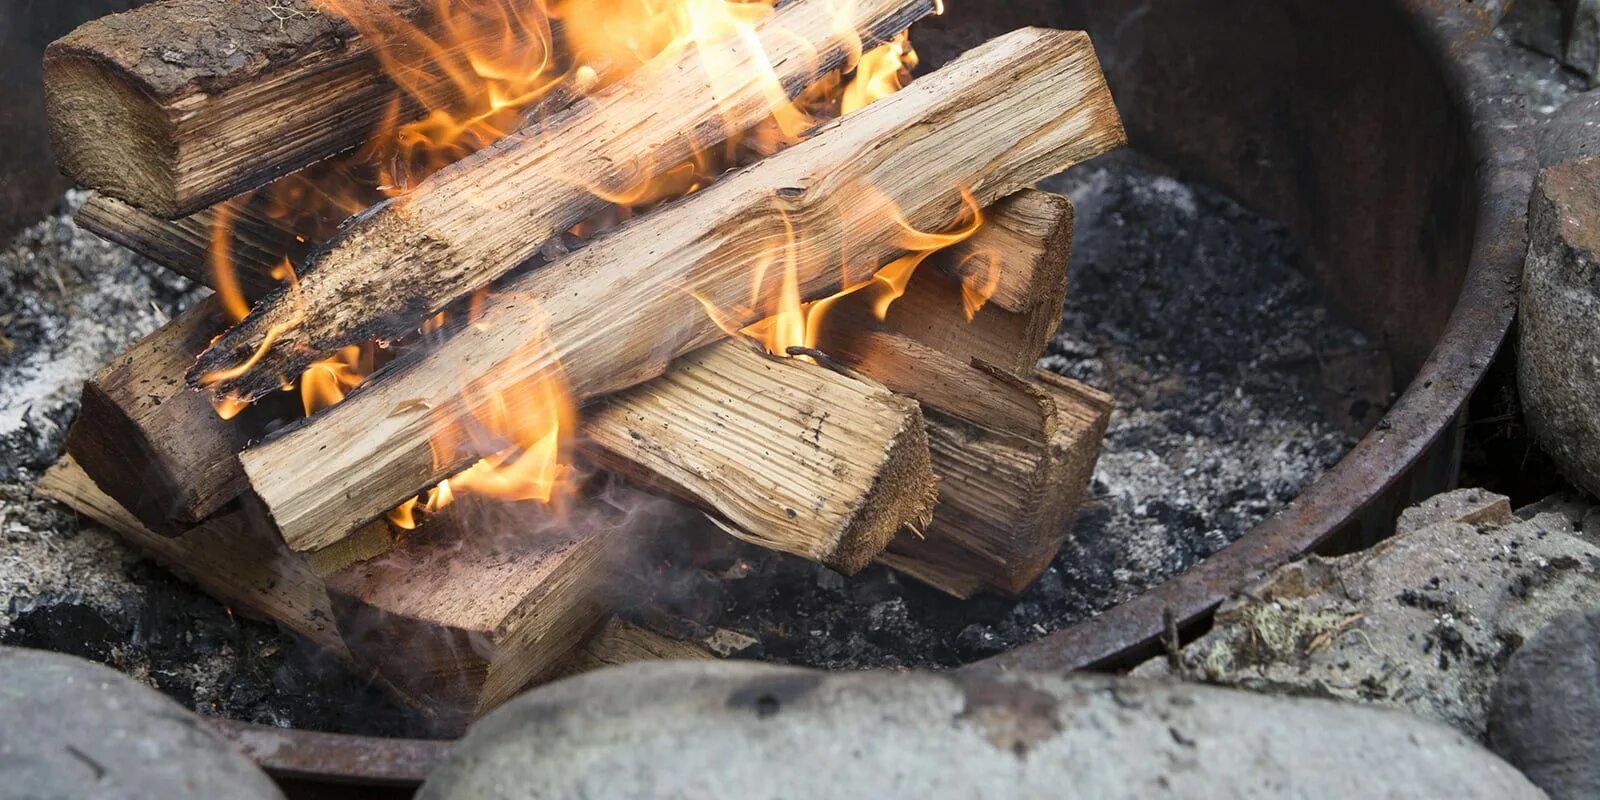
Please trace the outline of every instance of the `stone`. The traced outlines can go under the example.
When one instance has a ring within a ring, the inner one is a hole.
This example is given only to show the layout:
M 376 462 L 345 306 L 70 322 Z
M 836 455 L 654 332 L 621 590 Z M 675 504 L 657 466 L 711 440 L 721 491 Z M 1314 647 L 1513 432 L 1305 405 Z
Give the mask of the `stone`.
M 1311 557 L 1276 570 L 1219 607 L 1212 630 L 1182 649 L 1181 669 L 1174 671 L 1165 658 L 1153 659 L 1132 671 L 1140 677 L 1181 677 L 1266 692 L 1350 700 L 1400 709 L 1448 724 L 1474 738 L 1485 736 L 1490 694 L 1507 660 L 1523 642 L 1567 610 L 1600 605 L 1600 544 L 1579 532 L 1592 504 L 1567 498 L 1524 511 L 1522 519 L 1484 509 L 1502 509 L 1505 498 L 1480 490 L 1462 490 L 1430 501 L 1402 515 L 1399 534 L 1366 551 L 1337 558 Z
M 57 653 L 0 647 L 0 796 L 24 798 L 82 798 L 86 800 L 139 797 L 173 800 L 227 798 L 266 800 L 283 797 L 272 781 L 242 754 L 211 731 L 202 720 L 155 691 L 111 669 Z
M 1529 247 L 1523 281 L 1519 333 L 1518 384 L 1530 427 L 1538 442 L 1574 484 L 1592 494 L 1600 495 L 1600 410 L 1600 325 L 1600 160 L 1599 156 L 1544 169 L 1539 178 L 1530 204 Z
M 1536 128 L 1539 159 L 1542 165 L 1552 166 L 1600 155 L 1600 89 L 1582 93 L 1568 100 L 1550 117 L 1539 122 Z
M 1405 534 L 1443 522 L 1456 522 L 1470 524 L 1483 524 L 1506 525 L 1517 521 L 1507 497 L 1480 489 L 1462 489 L 1437 495 L 1403 511 L 1396 524 L 1396 534 Z
M 1495 4 L 1504 15 L 1504 24 L 1513 39 L 1527 47 L 1555 58 L 1571 69 L 1592 79 L 1600 77 L 1600 0 L 1516 0 L 1507 9 L 1503 3 Z
M 1489 741 L 1492 749 L 1518 768 L 1554 800 L 1600 797 L 1600 710 L 1600 609 L 1561 614 L 1515 653 L 1496 687 L 1489 722 Z
M 750 799 L 854 797 L 1331 798 L 1366 797 L 1538 798 L 1542 795 L 1515 770 L 1459 733 L 1406 715 L 1313 699 L 1275 698 L 1204 686 L 1145 682 L 1108 676 L 986 672 L 826 673 L 745 662 L 706 662 L 698 664 L 636 664 L 541 687 L 480 721 L 431 774 L 418 795 L 422 799 L 689 797 Z

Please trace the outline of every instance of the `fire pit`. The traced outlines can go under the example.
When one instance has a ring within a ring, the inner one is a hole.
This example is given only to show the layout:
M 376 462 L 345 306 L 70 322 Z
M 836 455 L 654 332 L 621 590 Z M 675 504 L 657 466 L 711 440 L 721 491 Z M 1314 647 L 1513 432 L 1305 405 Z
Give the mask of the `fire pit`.
M 1386 386 L 1335 386 L 1309 440 L 1296 443 L 1313 473 L 1342 450 L 1344 428 L 1376 422 L 1358 445 L 1296 499 L 1222 549 L 1251 520 L 1200 524 L 1150 513 L 1151 525 L 1172 525 L 1203 542 L 1131 579 L 1111 571 L 1074 619 L 1131 596 L 1144 585 L 1160 584 L 1102 614 L 979 663 L 977 666 L 1112 667 L 1148 653 L 1169 623 L 1185 630 L 1200 624 L 1226 592 L 1303 551 L 1371 540 L 1384 534 L 1398 507 L 1448 485 L 1459 461 L 1459 431 L 1452 426 L 1509 325 L 1529 167 L 1517 129 L 1517 109 L 1499 100 L 1488 22 L 1472 5 L 1362 3 L 1331 10 L 1324 3 L 1289 3 L 1267 10 L 1244 4 L 1070 4 L 1042 9 L 1036 3 L 957 4 L 943 17 L 923 23 L 913 34 L 933 66 L 967 47 L 1024 23 L 1090 31 L 1137 148 L 1159 163 L 1132 158 L 1078 169 L 1058 185 L 1092 209 L 1096 197 L 1112 196 L 1108 216 L 1143 201 L 1146 210 L 1248 216 L 1226 200 L 1189 186 L 1211 184 L 1280 224 L 1229 240 L 1245 241 L 1262 274 L 1289 285 L 1293 297 L 1293 272 L 1282 268 L 1295 261 L 1355 330 L 1331 323 L 1298 329 L 1334 347 L 1272 356 L 1262 363 L 1316 362 L 1322 354 L 1358 359 L 1348 373 L 1371 374 L 1373 359 L 1388 359 L 1395 385 L 1408 387 L 1385 415 Z M 287 776 L 402 783 L 418 779 L 444 746 L 439 743 L 219 724 L 260 761 Z M 1050 366 L 1093 378 L 1096 344 L 1069 337 L 1058 341 Z M 1086 583 L 1072 559 L 1094 550 L 1093 513 L 1052 580 Z M 954 661 L 1018 643 L 979 627 Z M 1127 186 L 1164 187 L 1167 195 L 1142 201 Z M 1257 518 L 1282 501 L 1263 491 Z M 1339 373 L 1320 364 L 1310 371 L 1320 380 Z

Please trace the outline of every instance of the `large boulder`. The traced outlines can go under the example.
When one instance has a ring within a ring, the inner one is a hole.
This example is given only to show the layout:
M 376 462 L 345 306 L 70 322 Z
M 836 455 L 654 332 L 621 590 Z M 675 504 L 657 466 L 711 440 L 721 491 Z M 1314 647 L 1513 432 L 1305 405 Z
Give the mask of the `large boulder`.
M 111 669 L 68 656 L 48 652 L 0 647 L 0 798 L 108 800 L 126 798 L 160 798 L 164 800 L 212 800 L 217 797 L 244 800 L 282 800 L 283 794 L 251 761 L 213 733 L 200 719 L 159 693 Z
M 1312 557 L 1280 568 L 1227 602 L 1218 610 L 1212 630 L 1182 650 L 1176 671 L 1164 657 L 1140 666 L 1133 674 L 1146 677 L 1182 677 L 1266 692 L 1333 698 L 1388 706 L 1451 725 L 1476 739 L 1484 736 L 1491 693 L 1505 664 L 1520 645 L 1555 618 L 1572 609 L 1600 605 L 1600 547 L 1580 529 L 1591 508 L 1583 502 L 1548 502 L 1522 512 L 1528 519 L 1513 517 L 1505 497 L 1480 490 L 1461 490 L 1440 496 L 1402 514 L 1396 536 L 1369 550 L 1337 558 Z
M 1539 177 L 1530 205 L 1530 242 L 1524 277 L 1519 333 L 1519 386 L 1530 426 L 1538 441 L 1576 485 L 1600 496 L 1600 156 L 1546 168 Z
M 1557 618 L 1514 655 L 1496 689 L 1490 717 L 1489 738 L 1491 747 L 1523 772 L 1555 800 L 1575 800 L 1600 797 L 1600 683 L 1600 610 L 1572 611 Z
M 462 800 L 485 798 L 918 798 L 1262 798 L 1438 797 L 1510 799 L 1544 796 L 1516 771 L 1456 731 L 1405 715 L 1322 700 L 1275 698 L 1203 686 L 1147 682 L 1104 676 L 1013 673 L 824 673 L 745 662 L 646 663 L 594 673 L 542 688 L 512 702 L 478 723 L 427 780 L 419 798 Z

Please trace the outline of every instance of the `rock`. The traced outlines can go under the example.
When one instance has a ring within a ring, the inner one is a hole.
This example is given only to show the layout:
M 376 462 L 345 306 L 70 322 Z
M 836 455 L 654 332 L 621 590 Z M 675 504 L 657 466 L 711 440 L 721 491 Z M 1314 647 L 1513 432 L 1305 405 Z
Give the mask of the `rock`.
M 1440 494 L 1403 511 L 1396 524 L 1396 534 L 1407 534 L 1439 523 L 1452 522 L 1479 524 L 1508 525 L 1516 521 L 1507 497 L 1480 489 L 1465 489 Z
M 1426 503 L 1402 516 L 1402 532 L 1368 551 L 1333 559 L 1313 557 L 1281 568 L 1220 607 L 1212 630 L 1183 649 L 1181 676 L 1261 691 L 1368 702 L 1404 710 L 1451 725 L 1474 738 L 1484 736 L 1491 690 L 1508 657 L 1526 640 L 1565 610 L 1600 605 L 1600 545 L 1580 534 L 1579 525 L 1591 508 L 1588 504 L 1556 503 L 1522 521 L 1484 509 L 1500 509 L 1504 498 L 1479 490 L 1462 490 Z M 1135 668 L 1137 677 L 1172 677 L 1172 670 L 1164 657 Z
M 1457 732 L 1404 715 L 1311 699 L 1273 698 L 1203 686 L 1144 682 L 1106 676 L 1023 673 L 825 673 L 740 662 L 639 664 L 549 685 L 515 700 L 478 723 L 429 777 L 418 798 L 442 799 L 625 797 L 766 798 L 904 797 L 1299 798 L 1389 797 L 1536 798 L 1542 796 L 1522 775 Z
M 23 798 L 148 798 L 209 800 L 222 797 L 252 800 L 283 797 L 271 780 L 243 755 L 217 736 L 199 719 L 160 694 L 113 670 L 60 654 L 0 647 L 0 788 L 0 795 Z
M 1600 338 L 1594 334 L 1600 321 L 1600 156 L 1547 168 L 1540 174 L 1530 206 L 1530 244 L 1524 275 L 1519 332 L 1519 386 L 1528 421 L 1537 440 L 1575 485 L 1600 496 L 1600 413 L 1596 412 L 1600 389 Z
M 1512 657 L 1495 691 L 1489 722 L 1490 747 L 1517 767 L 1554 800 L 1600 797 L 1600 742 L 1595 735 L 1600 729 L 1600 610 L 1568 612 L 1556 618 Z
M 1539 159 L 1542 165 L 1550 166 L 1600 155 L 1600 89 L 1580 94 L 1564 103 L 1553 115 L 1537 126 Z
M 1570 68 L 1590 78 L 1600 78 L 1600 0 L 1518 0 L 1505 9 L 1504 24 L 1514 39 L 1523 45 L 1557 59 Z

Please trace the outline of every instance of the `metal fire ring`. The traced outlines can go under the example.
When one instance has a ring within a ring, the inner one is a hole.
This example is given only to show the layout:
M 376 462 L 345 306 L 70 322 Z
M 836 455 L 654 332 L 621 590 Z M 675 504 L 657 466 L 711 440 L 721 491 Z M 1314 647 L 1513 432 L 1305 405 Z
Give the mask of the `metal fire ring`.
M 1430 351 L 1420 351 L 1414 379 L 1377 428 L 1286 508 L 1193 569 L 1097 617 L 965 669 L 1025 668 L 1051 670 L 1117 667 L 1155 652 L 1168 614 L 1190 632 L 1204 627 L 1220 601 L 1272 569 L 1352 534 L 1368 542 L 1387 533 L 1396 512 L 1412 499 L 1448 487 L 1459 461 L 1461 415 L 1468 398 L 1499 350 L 1514 316 L 1524 247 L 1527 201 L 1535 164 L 1525 113 L 1499 66 L 1498 45 L 1488 38 L 1494 21 L 1482 5 L 1460 0 L 1359 0 L 1331 4 L 1321 0 L 1286 0 L 1276 3 L 1173 0 L 1125 17 L 1129 28 L 1145 13 L 1208 14 L 1248 30 L 1256 12 L 1265 11 L 1316 36 L 1317 14 L 1389 14 L 1431 65 L 1460 135 L 1464 217 L 1471 231 L 1462 235 L 1466 273 L 1450 276 L 1461 290 Z M 214 727 L 276 776 L 317 782 L 405 786 L 420 782 L 451 743 L 329 734 L 214 720 Z M 1078 4 L 1098 7 L 1086 27 L 1096 35 L 1120 36 L 1125 24 L 1099 29 L 1095 25 L 1135 4 L 1106 1 Z M 1063 15 L 1074 23 L 1072 5 L 1002 0 L 995 6 L 1029 6 L 1037 16 Z M 1256 163 L 1239 157 L 1231 182 L 1247 184 Z M 1183 34 L 1162 31 L 1145 45 L 1171 45 Z M 1118 55 L 1132 60 L 1158 58 L 1142 51 Z

